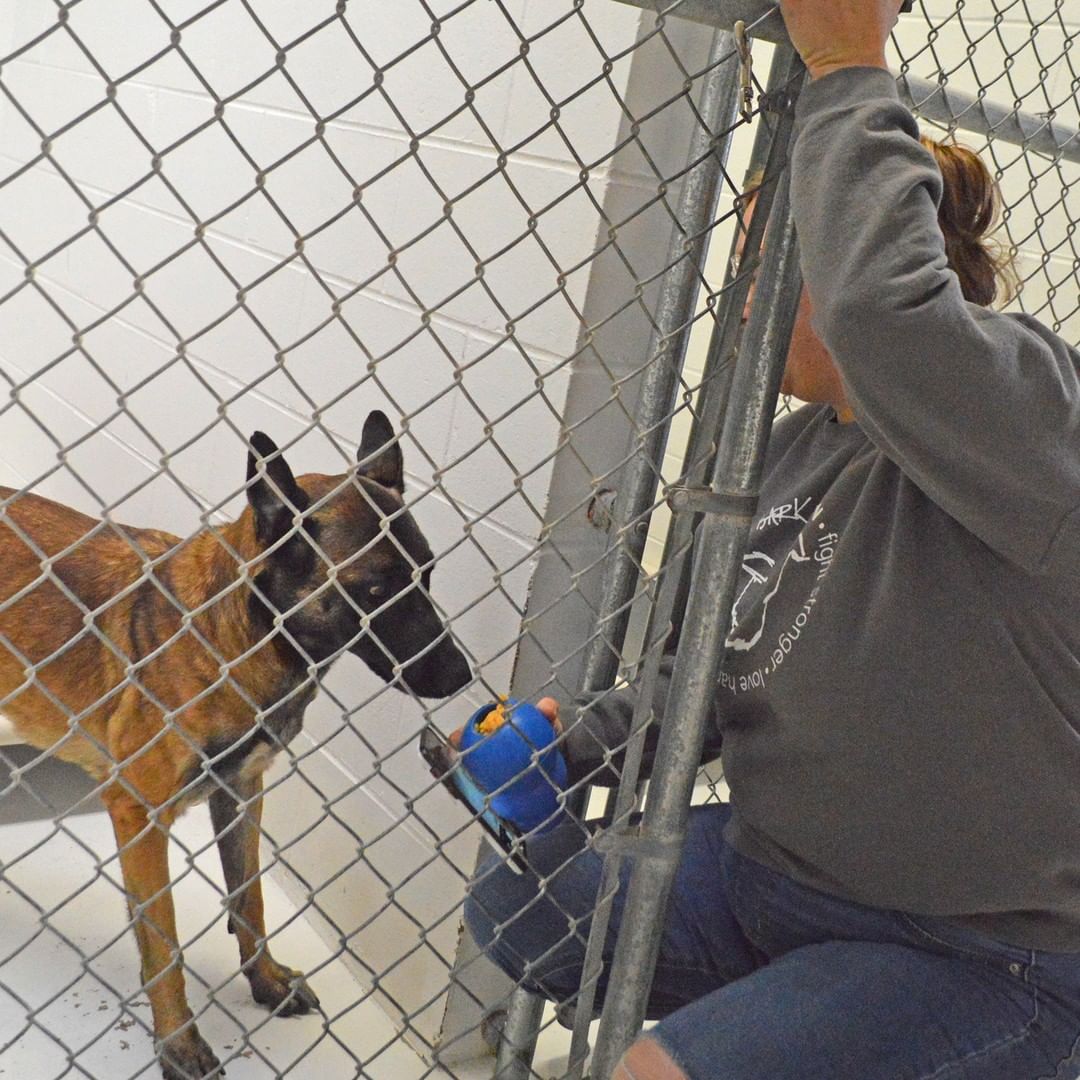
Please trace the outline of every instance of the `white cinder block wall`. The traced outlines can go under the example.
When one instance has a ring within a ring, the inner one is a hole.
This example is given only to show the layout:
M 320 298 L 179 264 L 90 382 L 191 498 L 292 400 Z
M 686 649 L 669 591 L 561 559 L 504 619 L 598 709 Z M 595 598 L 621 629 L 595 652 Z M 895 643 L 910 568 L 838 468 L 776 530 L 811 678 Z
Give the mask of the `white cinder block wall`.
M 641 364 L 648 321 L 637 311 L 610 320 L 667 251 L 671 217 L 659 203 L 630 222 L 602 264 L 622 276 L 599 282 L 588 258 L 613 222 L 656 201 L 656 178 L 640 148 L 670 174 L 684 162 L 689 109 L 654 116 L 614 162 L 609 156 L 632 119 L 680 90 L 684 74 L 671 57 L 681 51 L 690 71 L 710 32 L 675 21 L 664 37 L 649 37 L 655 17 L 607 0 L 576 4 L 538 0 L 423 4 L 416 0 L 351 0 L 346 9 L 351 38 L 328 3 L 100 0 L 63 9 L 42 0 L 0 2 L 3 97 L 0 104 L 0 371 L 12 390 L 0 414 L 0 479 L 97 514 L 184 534 L 241 508 L 246 435 L 258 427 L 286 446 L 294 471 L 340 472 L 351 458 L 367 410 L 380 407 L 408 432 L 403 442 L 410 495 L 440 561 L 433 586 L 483 679 L 470 696 L 433 715 L 446 731 L 461 723 L 475 703 L 508 686 L 545 508 L 555 447 L 586 324 L 605 322 L 605 363 L 620 378 Z M 360 979 L 420 1044 L 437 1038 L 464 877 L 477 849 L 472 832 L 436 857 L 433 837 L 450 835 L 464 820 L 439 790 L 409 805 L 430 783 L 414 749 L 423 713 L 348 657 L 333 671 L 267 801 L 266 824 L 285 884 L 332 942 L 341 943 Z M 610 380 L 585 380 L 579 392 L 611 397 Z M 552 126 L 552 105 L 589 86 L 560 110 Z M 433 41 L 430 11 L 443 20 Z
M 99 0 L 59 11 L 44 0 L 0 0 L 0 51 L 4 56 L 0 133 L 0 369 L 12 398 L 0 414 L 0 479 L 97 513 L 186 534 L 222 502 L 227 515 L 239 509 L 246 434 L 258 427 L 287 444 L 294 470 L 338 471 L 353 452 L 366 411 L 379 406 L 408 431 L 403 445 L 416 514 L 443 558 L 434 587 L 484 680 L 471 700 L 508 686 L 551 479 L 553 451 L 572 385 L 610 394 L 603 381 L 574 383 L 584 323 L 601 324 L 666 252 L 671 219 L 657 206 L 621 230 L 621 252 L 603 259 L 604 279 L 585 260 L 614 221 L 655 198 L 656 178 L 633 143 L 613 161 L 605 155 L 628 132 L 627 99 L 640 116 L 682 83 L 668 45 L 694 70 L 709 31 L 670 18 L 668 34 L 623 55 L 653 27 L 655 17 L 608 0 L 587 0 L 579 17 L 569 0 L 473 1 L 351 0 L 345 10 L 356 41 L 335 21 L 333 2 L 160 0 L 156 8 L 139 0 Z M 409 797 L 428 785 L 413 748 L 423 715 L 405 696 L 384 693 L 362 666 L 347 659 L 336 668 L 267 804 L 267 824 L 297 900 L 313 893 L 322 931 L 341 940 L 366 986 L 377 972 L 383 1005 L 423 1043 L 437 1038 L 448 963 L 453 960 L 463 873 L 476 849 L 472 834 L 449 846 L 454 863 L 433 857 L 433 834 L 449 835 L 461 820 L 436 791 L 409 808 Z M 964 4 L 962 28 L 952 2 L 923 5 L 941 26 L 930 51 L 923 18 L 906 16 L 898 34 L 913 73 L 930 78 L 947 66 L 951 85 L 1058 115 L 1063 124 L 1080 126 L 1070 48 L 1080 17 L 1060 4 L 1029 5 L 1057 17 L 1033 36 L 1019 5 L 997 19 L 992 4 Z M 1054 171 L 999 143 L 995 152 L 1027 273 L 1046 261 L 1024 296 L 1032 311 L 1059 285 L 1052 312 L 1071 341 L 1080 338 L 1071 246 L 1062 243 L 1078 205 Z M 667 110 L 641 130 L 652 159 L 676 172 L 690 116 Z M 604 362 L 621 378 L 642 359 L 648 320 L 630 318 L 605 344 Z M 470 705 L 461 701 L 433 713 L 446 730 L 462 722 Z M 719 282 L 730 234 L 716 230 L 711 278 Z M 741 138 L 728 172 L 741 179 L 748 139 Z M 550 124 L 552 103 L 592 84 L 560 111 L 558 128 Z M 710 320 L 701 319 L 693 346 L 703 356 Z M 443 20 L 433 41 L 430 11 Z

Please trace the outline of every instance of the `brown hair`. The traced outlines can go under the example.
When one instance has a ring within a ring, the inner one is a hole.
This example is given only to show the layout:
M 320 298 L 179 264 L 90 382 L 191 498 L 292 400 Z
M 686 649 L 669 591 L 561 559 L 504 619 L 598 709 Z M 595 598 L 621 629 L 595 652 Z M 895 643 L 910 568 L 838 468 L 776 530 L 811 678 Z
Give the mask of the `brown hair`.
M 944 236 L 948 265 L 958 276 L 965 299 L 981 306 L 989 306 L 998 300 L 1005 304 L 1018 293 L 1019 283 L 1011 251 L 991 236 L 998 226 L 1001 204 L 1000 190 L 981 157 L 970 149 L 954 142 L 940 142 L 924 135 L 919 140 L 933 155 L 943 178 L 943 193 L 938 215 L 939 226 Z M 757 170 L 747 179 L 742 200 L 744 208 L 752 202 L 764 181 L 764 170 Z
M 969 148 L 952 142 L 940 142 L 925 135 L 919 140 L 933 155 L 943 178 L 943 193 L 938 212 L 938 222 L 944 236 L 948 263 L 957 275 L 965 298 L 981 306 L 990 306 L 996 300 L 1009 301 L 1015 294 L 1018 283 L 1011 253 L 991 235 L 996 229 L 999 219 L 1001 200 L 999 188 L 980 156 Z

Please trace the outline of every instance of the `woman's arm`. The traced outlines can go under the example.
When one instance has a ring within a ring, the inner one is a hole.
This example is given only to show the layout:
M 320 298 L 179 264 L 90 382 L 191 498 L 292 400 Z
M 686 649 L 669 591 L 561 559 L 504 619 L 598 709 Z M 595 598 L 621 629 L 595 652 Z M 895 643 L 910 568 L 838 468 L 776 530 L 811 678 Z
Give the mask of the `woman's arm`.
M 618 785 L 624 764 L 625 751 L 638 698 L 637 686 L 633 685 L 580 697 L 561 720 L 564 730 L 562 745 L 571 785 L 583 782 L 608 787 Z M 663 658 L 653 691 L 652 720 L 646 730 L 641 775 L 643 780 L 651 773 L 661 726 L 664 719 L 675 656 L 668 655 Z M 709 728 L 702 753 L 702 764 L 720 755 L 721 743 L 718 724 L 714 722 Z
M 936 214 L 942 180 L 932 157 L 919 143 L 914 117 L 899 102 L 892 75 L 875 67 L 846 67 L 811 82 L 801 97 L 792 163 L 792 201 L 815 326 L 840 371 L 850 405 L 867 435 L 934 501 L 992 548 L 1030 571 L 1067 575 L 1080 584 L 1080 386 L 1078 353 L 1030 317 L 1004 315 L 967 303 L 948 264 Z

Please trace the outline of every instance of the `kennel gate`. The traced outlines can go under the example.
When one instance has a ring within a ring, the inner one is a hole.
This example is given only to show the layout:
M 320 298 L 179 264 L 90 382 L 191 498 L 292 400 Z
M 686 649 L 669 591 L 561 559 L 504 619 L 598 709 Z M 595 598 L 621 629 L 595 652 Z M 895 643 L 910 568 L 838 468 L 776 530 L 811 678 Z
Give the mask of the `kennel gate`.
M 315 974 L 342 968 L 357 984 L 290 1046 L 234 992 L 235 959 L 220 910 L 184 942 L 190 953 L 218 941 L 189 971 L 200 1018 L 220 1020 L 230 1075 L 466 1076 L 488 1018 L 513 1001 L 497 1068 L 502 1077 L 527 1075 L 539 1010 L 458 940 L 458 911 L 477 835 L 416 762 L 415 741 L 427 719 L 448 731 L 497 692 L 571 697 L 654 667 L 689 535 L 685 513 L 664 550 L 665 488 L 704 483 L 728 389 L 742 279 L 706 263 L 706 251 L 730 248 L 747 154 L 760 163 L 785 115 L 777 94 L 798 81 L 782 44 L 767 88 L 755 82 L 754 122 L 739 118 L 738 53 L 726 29 L 739 17 L 749 24 L 758 74 L 767 66 L 771 4 L 688 0 L 643 12 L 602 0 L 492 2 L 327 4 L 315 14 L 282 3 L 88 0 L 12 6 L 0 42 L 5 169 L 0 184 L 0 359 L 10 398 L 0 409 L 2 480 L 108 517 L 187 533 L 242 506 L 242 453 L 249 430 L 271 424 L 297 471 L 345 469 L 367 408 L 383 406 L 403 433 L 410 497 L 440 559 L 434 589 L 479 672 L 466 704 L 394 701 L 363 671 L 336 668 L 268 791 L 264 865 L 289 901 L 272 936 L 312 924 L 326 947 Z M 1079 80 L 1070 53 L 1078 31 L 1063 2 L 993 1 L 983 5 L 920 2 L 894 38 L 902 86 L 928 122 L 977 133 L 1005 186 L 1007 239 L 1022 254 L 1022 307 L 1080 341 L 1074 220 Z M 99 847 L 47 778 L 49 763 L 10 749 L 0 803 L 20 797 L 55 819 L 7 849 L 0 825 L 0 899 L 14 911 L 0 956 L 1 1067 L 23 1067 L 20 1045 L 37 1039 L 44 1076 L 154 1075 L 113 853 Z M 177 839 L 179 890 L 221 901 L 205 827 Z M 613 1000 L 597 1054 L 609 1061 L 638 1023 L 645 975 L 638 970 Z M 36 861 L 60 849 L 79 871 L 60 900 L 41 894 Z M 349 1023 L 373 999 L 392 1022 L 362 1049 Z M 579 1017 L 566 1074 L 580 1076 L 588 1025 Z M 74 998 L 92 988 L 106 1007 L 85 1026 Z M 731 415 L 767 426 L 767 396 Z M 103 932 L 90 933 L 78 896 L 91 896 Z M 766 257 L 795 271 L 790 244 L 775 243 Z M 614 814 L 619 818 L 635 795 L 628 785 Z M 677 446 L 695 422 L 685 463 Z

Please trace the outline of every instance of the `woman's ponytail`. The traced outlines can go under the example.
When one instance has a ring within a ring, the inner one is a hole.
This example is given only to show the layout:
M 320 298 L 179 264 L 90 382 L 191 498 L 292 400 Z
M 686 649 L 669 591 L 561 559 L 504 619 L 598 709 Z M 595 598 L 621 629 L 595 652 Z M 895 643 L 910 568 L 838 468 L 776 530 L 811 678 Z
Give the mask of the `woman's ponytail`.
M 1001 199 L 998 187 L 979 155 L 964 146 L 941 142 L 924 135 L 920 141 L 934 156 L 943 177 L 943 195 L 938 215 L 939 225 L 944 235 L 948 263 L 959 278 L 964 297 L 977 305 L 990 306 L 996 299 L 1009 300 L 1016 290 L 1016 277 L 1011 255 L 991 236 L 998 222 Z

